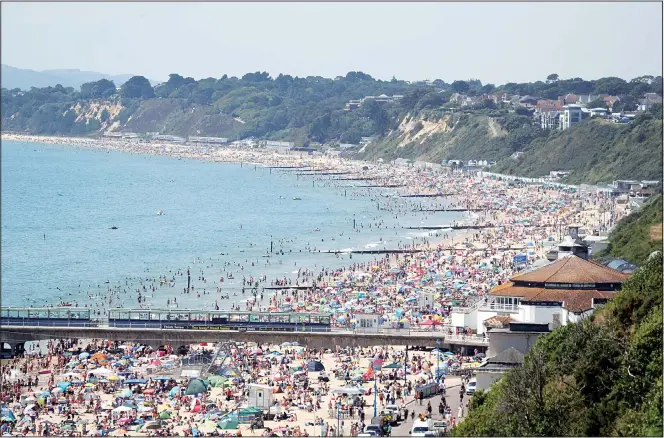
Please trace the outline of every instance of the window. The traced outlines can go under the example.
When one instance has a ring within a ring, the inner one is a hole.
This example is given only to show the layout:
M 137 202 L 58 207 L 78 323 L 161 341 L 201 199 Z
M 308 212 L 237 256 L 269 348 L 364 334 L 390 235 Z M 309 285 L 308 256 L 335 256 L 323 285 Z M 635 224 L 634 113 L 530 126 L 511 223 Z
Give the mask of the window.
M 230 314 L 230 321 L 235 322 L 248 322 L 249 320 L 249 315 L 247 314 L 240 314 L 236 313 L 234 314 Z
M 273 314 L 271 315 L 270 316 L 270 322 L 277 323 L 289 323 L 289 315 L 277 314 Z

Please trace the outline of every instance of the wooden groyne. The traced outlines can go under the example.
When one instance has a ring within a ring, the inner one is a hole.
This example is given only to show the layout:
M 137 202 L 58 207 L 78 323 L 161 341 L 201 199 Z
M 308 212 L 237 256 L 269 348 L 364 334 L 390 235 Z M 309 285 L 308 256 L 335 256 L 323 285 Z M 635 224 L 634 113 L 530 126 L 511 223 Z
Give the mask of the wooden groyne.
M 365 185 L 351 186 L 349 187 L 369 188 L 396 188 L 405 187 L 405 185 L 395 184 L 386 184 L 384 185 Z
M 412 194 L 402 195 L 399 197 L 406 198 L 425 198 L 444 197 L 453 196 L 457 194 L 451 193 L 436 193 L 434 194 Z
M 311 172 L 309 173 L 298 173 L 295 175 L 300 176 L 316 176 L 335 175 L 347 175 L 351 173 L 349 172 Z
M 475 229 L 479 229 L 496 228 L 492 225 L 449 225 L 447 226 L 427 226 L 407 227 L 403 227 L 404 229 L 413 230 L 440 230 L 445 229 L 460 230 Z
M 334 181 L 368 181 L 377 180 L 380 178 L 374 177 L 359 177 L 355 178 L 339 178 L 331 179 Z
M 285 286 L 266 286 L 262 288 L 265 290 L 284 290 L 288 289 L 305 290 L 311 289 L 315 287 L 316 286 L 306 286 L 298 285 L 300 286 L 292 285 L 289 285 Z
M 341 251 L 325 251 L 325 253 L 336 254 L 413 254 L 420 253 L 426 251 L 423 249 L 378 249 L 374 250 L 363 250 Z
M 403 227 L 403 229 L 414 230 L 437 230 L 448 229 L 457 230 L 480 229 L 488 229 L 499 228 L 495 225 L 449 225 L 447 226 L 427 226 L 407 227 Z M 529 228 L 537 227 L 540 228 L 540 226 L 536 225 L 512 224 L 509 226 L 519 226 Z
M 496 209 L 481 209 L 473 208 L 475 209 L 461 208 L 448 208 L 446 209 L 415 209 L 411 211 L 414 212 L 467 212 L 465 211 L 471 212 L 492 211 Z

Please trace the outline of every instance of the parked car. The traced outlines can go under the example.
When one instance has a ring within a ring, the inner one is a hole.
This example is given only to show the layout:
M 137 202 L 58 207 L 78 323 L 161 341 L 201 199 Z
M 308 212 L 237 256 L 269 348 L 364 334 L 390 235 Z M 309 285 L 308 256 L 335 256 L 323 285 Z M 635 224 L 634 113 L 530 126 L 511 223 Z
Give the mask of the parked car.
M 466 395 L 473 395 L 476 390 L 477 382 L 475 378 L 474 378 L 469 381 L 469 382 L 466 389 Z

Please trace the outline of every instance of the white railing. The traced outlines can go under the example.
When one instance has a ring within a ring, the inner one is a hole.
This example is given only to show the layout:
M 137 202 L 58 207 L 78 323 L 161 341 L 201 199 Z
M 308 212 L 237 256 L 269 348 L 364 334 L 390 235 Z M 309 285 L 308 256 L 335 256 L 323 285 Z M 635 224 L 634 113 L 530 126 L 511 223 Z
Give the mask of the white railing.
M 458 335 L 454 334 L 455 335 L 445 335 L 444 340 L 445 342 L 452 343 L 458 342 L 461 343 L 479 343 L 488 345 L 489 341 L 488 337 L 477 335 L 461 335 L 463 334 Z
M 494 311 L 511 312 L 515 313 L 519 312 L 519 304 L 506 304 L 494 302 L 486 302 L 481 308 L 481 310 L 490 311 Z
M 483 308 L 484 304 L 486 303 L 486 299 L 485 298 L 477 301 L 470 306 L 460 307 L 453 307 L 452 310 L 453 312 L 458 313 L 469 314 L 473 312 L 471 311 L 477 310 Z

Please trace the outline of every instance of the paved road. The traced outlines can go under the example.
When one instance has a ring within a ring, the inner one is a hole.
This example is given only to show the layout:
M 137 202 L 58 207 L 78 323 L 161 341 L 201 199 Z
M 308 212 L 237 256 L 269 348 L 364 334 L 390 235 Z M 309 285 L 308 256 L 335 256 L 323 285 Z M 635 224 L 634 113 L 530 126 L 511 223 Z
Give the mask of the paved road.
M 419 402 L 409 402 L 406 406 L 409 410 L 409 416 L 408 420 L 402 422 L 392 430 L 392 436 L 408 437 L 408 433 L 411 429 L 413 424 L 410 413 L 415 409 L 416 419 L 419 413 L 426 413 L 427 402 L 431 401 L 433 419 L 443 419 L 438 413 L 438 407 L 441 401 L 442 396 L 439 395 L 424 399 L 420 407 Z M 457 417 L 460 401 L 459 392 L 461 379 L 458 377 L 446 377 L 446 381 L 447 389 L 445 398 L 447 403 L 451 408 L 452 417 Z M 464 395 L 463 401 L 464 407 L 464 416 L 467 412 L 467 403 L 471 396 Z

